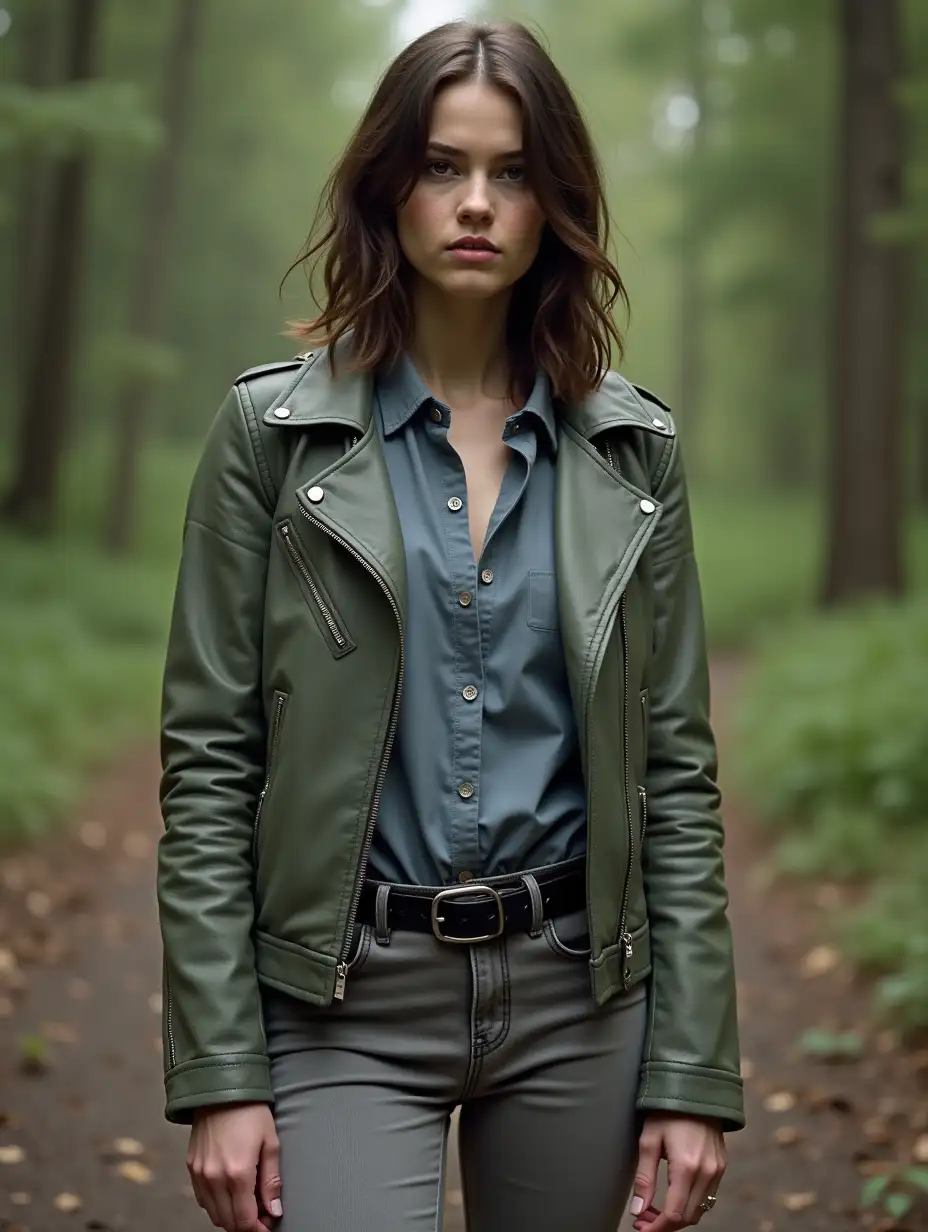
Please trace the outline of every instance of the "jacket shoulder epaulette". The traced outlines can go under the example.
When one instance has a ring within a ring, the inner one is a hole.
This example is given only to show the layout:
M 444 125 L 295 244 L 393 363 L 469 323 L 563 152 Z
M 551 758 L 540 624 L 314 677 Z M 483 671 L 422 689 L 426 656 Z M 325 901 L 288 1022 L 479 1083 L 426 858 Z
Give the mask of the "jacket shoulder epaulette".
M 287 360 L 280 360 L 254 366 L 247 369 L 235 378 L 234 384 L 238 384 L 251 378 L 276 372 L 291 370 L 301 367 L 314 353 L 306 352 Z
M 632 386 L 638 394 L 654 403 L 665 411 L 668 415 L 672 415 L 672 410 L 664 401 L 651 391 L 642 386 L 636 384 Z

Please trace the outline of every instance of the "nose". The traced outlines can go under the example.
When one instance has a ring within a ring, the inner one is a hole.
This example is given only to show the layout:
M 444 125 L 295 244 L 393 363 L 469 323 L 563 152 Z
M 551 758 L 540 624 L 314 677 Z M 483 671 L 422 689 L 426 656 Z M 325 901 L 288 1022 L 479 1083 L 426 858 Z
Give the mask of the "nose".
M 462 195 L 458 204 L 458 221 L 478 221 L 485 223 L 493 219 L 494 212 L 487 177 L 482 174 L 473 174 L 464 181 Z

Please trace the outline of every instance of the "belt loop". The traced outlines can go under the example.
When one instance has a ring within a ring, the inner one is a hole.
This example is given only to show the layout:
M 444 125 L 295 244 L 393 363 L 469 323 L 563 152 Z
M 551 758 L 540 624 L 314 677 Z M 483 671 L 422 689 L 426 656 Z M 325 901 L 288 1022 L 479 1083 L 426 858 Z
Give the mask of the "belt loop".
M 529 936 L 536 938 L 541 935 L 543 929 L 544 913 L 544 905 L 541 891 L 537 881 L 532 873 L 524 873 L 521 878 L 530 896 L 532 907 L 532 918 Z
M 375 905 L 375 938 L 377 945 L 388 946 L 391 940 L 391 931 L 388 925 L 388 902 L 391 885 L 384 883 L 377 886 Z

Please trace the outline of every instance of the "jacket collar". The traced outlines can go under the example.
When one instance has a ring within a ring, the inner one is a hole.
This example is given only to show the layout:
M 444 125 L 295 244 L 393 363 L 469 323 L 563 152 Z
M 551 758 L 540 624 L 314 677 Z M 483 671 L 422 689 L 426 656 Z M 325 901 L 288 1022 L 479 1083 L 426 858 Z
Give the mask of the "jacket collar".
M 329 424 L 350 428 L 363 435 L 371 424 L 373 381 L 371 374 L 349 371 L 350 342 L 347 338 L 340 341 L 336 350 L 337 376 L 331 376 L 328 348 L 307 355 L 304 364 L 290 383 L 263 415 L 264 424 L 284 427 Z M 665 406 L 630 383 L 618 373 L 609 371 L 599 388 L 579 404 L 566 406 L 562 412 L 566 421 L 584 439 L 590 440 L 602 432 L 629 426 L 667 437 L 674 436 L 673 421 Z

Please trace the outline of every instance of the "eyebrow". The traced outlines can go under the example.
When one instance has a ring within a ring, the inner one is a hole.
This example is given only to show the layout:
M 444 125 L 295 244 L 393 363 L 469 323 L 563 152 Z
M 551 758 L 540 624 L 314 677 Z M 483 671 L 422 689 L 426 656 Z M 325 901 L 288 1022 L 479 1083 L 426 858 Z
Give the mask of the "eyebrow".
M 428 150 L 438 152 L 453 157 L 467 157 L 467 152 L 456 147 L 440 142 L 430 140 L 428 144 Z M 524 154 L 523 150 L 519 149 L 518 150 L 508 151 L 495 156 L 495 160 L 502 161 L 514 160 L 524 158 Z

